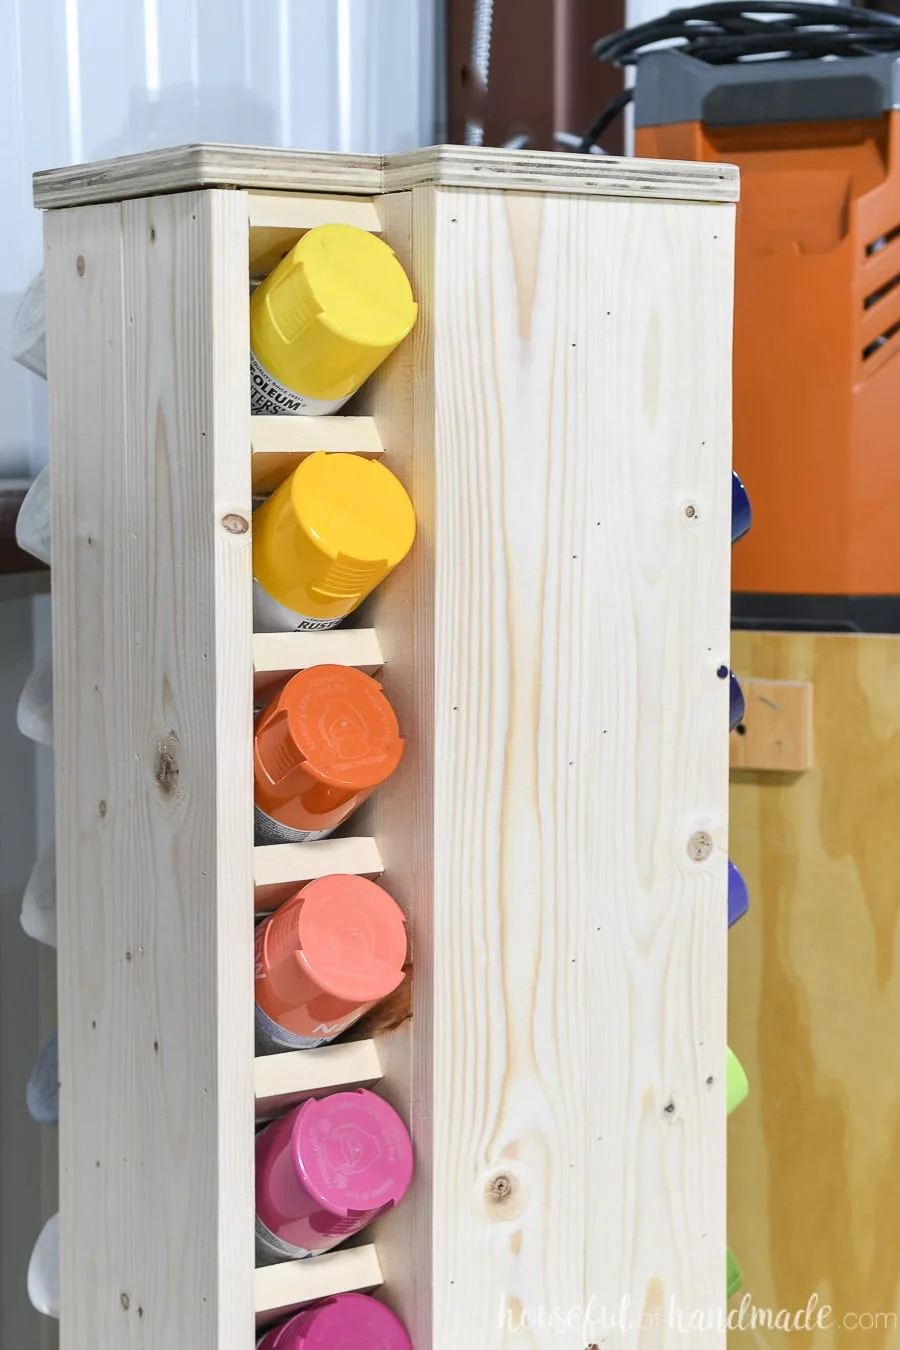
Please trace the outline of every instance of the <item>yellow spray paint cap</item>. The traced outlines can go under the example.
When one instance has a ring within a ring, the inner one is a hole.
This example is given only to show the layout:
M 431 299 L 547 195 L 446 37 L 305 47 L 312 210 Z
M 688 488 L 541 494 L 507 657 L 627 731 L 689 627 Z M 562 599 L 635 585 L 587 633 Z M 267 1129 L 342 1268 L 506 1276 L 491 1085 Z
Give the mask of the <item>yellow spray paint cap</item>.
M 749 1083 L 745 1072 L 738 1059 L 730 1049 L 726 1047 L 726 1108 L 729 1115 L 745 1100 L 749 1092 Z
M 415 537 L 415 516 L 409 497 L 399 480 L 383 465 L 353 454 L 318 452 L 305 459 L 253 515 L 253 568 L 256 581 L 272 599 L 315 627 L 331 626 L 352 611 L 409 552 Z
M 253 412 L 321 414 L 331 412 L 348 399 L 413 328 L 417 310 L 408 278 L 389 246 L 370 232 L 350 225 L 322 225 L 307 232 L 254 292 L 251 299 L 250 320 Z

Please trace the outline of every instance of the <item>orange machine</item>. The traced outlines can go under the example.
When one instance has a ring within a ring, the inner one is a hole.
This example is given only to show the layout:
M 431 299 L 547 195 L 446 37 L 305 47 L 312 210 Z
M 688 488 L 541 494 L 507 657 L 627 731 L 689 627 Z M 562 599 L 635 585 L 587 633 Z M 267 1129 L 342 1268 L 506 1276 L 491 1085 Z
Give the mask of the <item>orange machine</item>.
M 835 6 L 753 0 L 686 8 L 598 42 L 596 57 L 636 68 L 634 95 L 635 152 L 641 156 L 737 163 L 743 176 L 737 228 L 734 369 L 734 460 L 753 503 L 755 528 L 734 552 L 734 622 L 747 625 L 900 631 L 900 110 L 900 25 L 889 16 Z M 585 150 L 615 110 L 610 104 L 581 142 Z M 660 49 L 661 39 L 681 44 Z

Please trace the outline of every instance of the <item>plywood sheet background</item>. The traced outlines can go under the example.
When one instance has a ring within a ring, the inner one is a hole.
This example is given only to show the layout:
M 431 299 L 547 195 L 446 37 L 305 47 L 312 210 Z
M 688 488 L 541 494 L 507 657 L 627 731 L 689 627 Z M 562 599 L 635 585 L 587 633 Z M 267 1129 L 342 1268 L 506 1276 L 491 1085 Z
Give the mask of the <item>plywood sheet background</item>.
M 733 667 L 738 675 L 814 682 L 814 768 L 802 775 L 736 773 L 732 775 L 730 852 L 751 887 L 751 913 L 731 931 L 729 942 L 729 1036 L 751 1080 L 751 1096 L 729 1123 L 729 1243 L 740 1261 L 754 1304 L 776 1308 L 802 1308 L 813 1291 L 834 1307 L 834 1319 L 861 1317 L 860 1330 L 838 1325 L 817 1333 L 731 1332 L 731 1345 L 785 1350 L 802 1342 L 819 1350 L 898 1350 L 900 1346 L 900 969 L 898 965 L 898 917 L 900 913 L 900 638 L 742 633 L 733 635 Z M 892 1313 L 894 1326 L 869 1324 L 868 1315 Z

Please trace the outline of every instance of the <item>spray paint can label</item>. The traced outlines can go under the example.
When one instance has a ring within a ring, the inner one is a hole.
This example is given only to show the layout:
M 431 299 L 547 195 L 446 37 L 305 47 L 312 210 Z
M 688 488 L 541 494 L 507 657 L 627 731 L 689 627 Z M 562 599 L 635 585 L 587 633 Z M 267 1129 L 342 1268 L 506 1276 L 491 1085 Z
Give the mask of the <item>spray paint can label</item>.
M 320 831 L 306 831 L 292 828 L 282 824 L 256 806 L 254 810 L 255 828 L 255 839 L 258 844 L 283 843 L 306 843 L 328 838 L 338 826 Z
M 347 402 L 349 397 L 336 400 L 320 400 L 309 398 L 285 386 L 266 370 L 251 349 L 250 355 L 251 377 L 251 413 L 258 415 L 278 415 L 323 416 L 333 414 Z

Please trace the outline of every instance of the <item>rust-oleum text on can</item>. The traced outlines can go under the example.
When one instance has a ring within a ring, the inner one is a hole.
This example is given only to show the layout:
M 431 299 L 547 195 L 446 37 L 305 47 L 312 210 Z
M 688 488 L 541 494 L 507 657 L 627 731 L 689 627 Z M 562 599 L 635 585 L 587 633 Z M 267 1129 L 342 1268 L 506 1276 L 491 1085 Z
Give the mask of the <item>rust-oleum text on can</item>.
M 418 314 L 408 278 L 389 245 L 371 233 L 356 226 L 331 224 L 310 229 L 254 291 L 250 302 L 251 409 L 254 414 L 319 416 L 337 412 L 411 330 Z
M 395 770 L 403 754 L 403 743 L 393 709 L 375 680 L 350 666 L 322 665 L 306 669 L 291 678 L 257 717 L 254 738 L 255 835 L 258 843 L 306 842 L 327 837 Z

